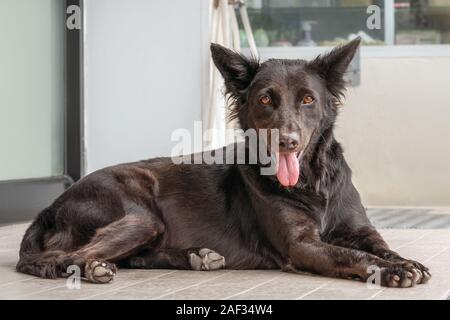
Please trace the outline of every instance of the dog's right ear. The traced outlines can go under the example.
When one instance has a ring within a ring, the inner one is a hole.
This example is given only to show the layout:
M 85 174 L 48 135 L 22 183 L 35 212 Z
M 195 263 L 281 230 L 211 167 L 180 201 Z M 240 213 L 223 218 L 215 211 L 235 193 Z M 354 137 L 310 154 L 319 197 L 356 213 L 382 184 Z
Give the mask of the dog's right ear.
M 213 42 L 210 47 L 211 49 L 212 58 L 216 67 L 217 67 L 224 79 L 227 92 L 232 94 L 233 96 L 238 97 L 249 85 L 256 73 L 260 65 L 258 60 L 253 58 L 248 58 L 243 55 L 226 48 Z

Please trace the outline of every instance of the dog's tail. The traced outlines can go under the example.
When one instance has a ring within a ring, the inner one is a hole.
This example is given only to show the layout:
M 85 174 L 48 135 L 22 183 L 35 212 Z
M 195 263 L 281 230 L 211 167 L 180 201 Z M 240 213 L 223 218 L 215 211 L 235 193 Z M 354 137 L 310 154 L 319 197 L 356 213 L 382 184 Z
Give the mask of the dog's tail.
M 64 252 L 56 251 L 45 251 L 45 247 L 44 242 L 46 233 L 53 229 L 55 222 L 55 210 L 51 207 L 42 211 L 26 231 L 21 243 L 19 255 L 19 260 L 16 266 L 16 271 L 45 278 L 54 278 L 57 276 L 55 268 L 56 268 L 56 258 L 62 255 Z

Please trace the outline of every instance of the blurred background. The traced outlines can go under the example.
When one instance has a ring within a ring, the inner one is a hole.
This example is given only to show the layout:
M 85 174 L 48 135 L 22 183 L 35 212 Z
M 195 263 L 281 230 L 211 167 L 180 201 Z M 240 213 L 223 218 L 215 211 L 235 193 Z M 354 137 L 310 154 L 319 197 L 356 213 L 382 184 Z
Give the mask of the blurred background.
M 442 217 L 449 224 L 446 206 L 450 208 L 450 147 L 450 102 L 448 97 L 450 81 L 450 0 L 250 0 L 244 1 L 210 0 L 0 0 L 0 224 L 30 219 L 73 182 L 86 174 L 109 165 L 158 156 L 169 156 L 174 145 L 170 135 L 175 129 L 185 128 L 193 132 L 196 121 L 202 121 L 202 130 L 214 128 L 214 132 L 205 137 L 204 148 L 218 147 L 230 141 L 224 130 L 234 124 L 226 124 L 221 80 L 210 61 L 209 42 L 217 42 L 248 54 L 258 55 L 262 61 L 268 58 L 310 59 L 338 44 L 361 35 L 364 44 L 346 76 L 350 84 L 337 126 L 337 134 L 354 174 L 354 181 L 366 205 L 374 209 L 400 206 L 420 220 L 401 218 L 413 227 L 430 223 L 435 227 L 442 226 Z M 389 215 L 389 210 L 383 210 L 378 217 L 381 224 Z M 423 219 L 423 211 L 432 214 Z

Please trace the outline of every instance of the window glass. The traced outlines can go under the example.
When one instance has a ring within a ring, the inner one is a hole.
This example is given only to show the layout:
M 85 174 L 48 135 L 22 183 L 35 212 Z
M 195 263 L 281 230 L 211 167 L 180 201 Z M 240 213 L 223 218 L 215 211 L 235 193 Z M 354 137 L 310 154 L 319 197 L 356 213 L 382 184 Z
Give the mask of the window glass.
M 395 24 L 396 30 L 395 34 L 396 44 L 450 44 L 450 0 L 430 0 L 426 1 L 420 0 L 410 1 L 395 1 Z
M 247 7 L 257 46 L 262 47 L 271 46 L 275 47 L 284 46 L 331 46 L 353 38 L 357 35 L 362 37 L 364 45 L 377 45 L 394 44 L 409 45 L 432 44 L 450 44 L 450 0 L 319 0 L 246 0 Z M 241 42 L 246 46 L 246 39 L 245 32 L 241 30 Z

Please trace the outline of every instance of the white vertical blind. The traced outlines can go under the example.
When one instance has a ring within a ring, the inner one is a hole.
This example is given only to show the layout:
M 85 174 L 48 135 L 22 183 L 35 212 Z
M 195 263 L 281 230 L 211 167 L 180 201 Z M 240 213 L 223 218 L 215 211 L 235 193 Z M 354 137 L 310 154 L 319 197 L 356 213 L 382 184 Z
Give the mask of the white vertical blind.
M 251 52 L 253 56 L 258 57 L 257 50 L 253 36 L 245 5 L 245 1 L 239 1 L 219 0 L 211 0 L 211 7 L 210 24 L 211 28 L 210 41 L 232 49 L 239 52 L 241 49 L 238 20 L 236 16 L 235 5 L 239 6 L 239 11 L 245 32 L 247 37 Z M 235 138 L 233 134 L 226 130 L 228 128 L 233 128 L 235 124 L 227 122 L 227 110 L 226 100 L 224 96 L 224 85 L 222 77 L 211 60 L 209 67 L 209 92 L 208 103 L 204 112 L 203 122 L 204 136 L 204 149 L 213 149 L 218 148 L 232 142 Z

